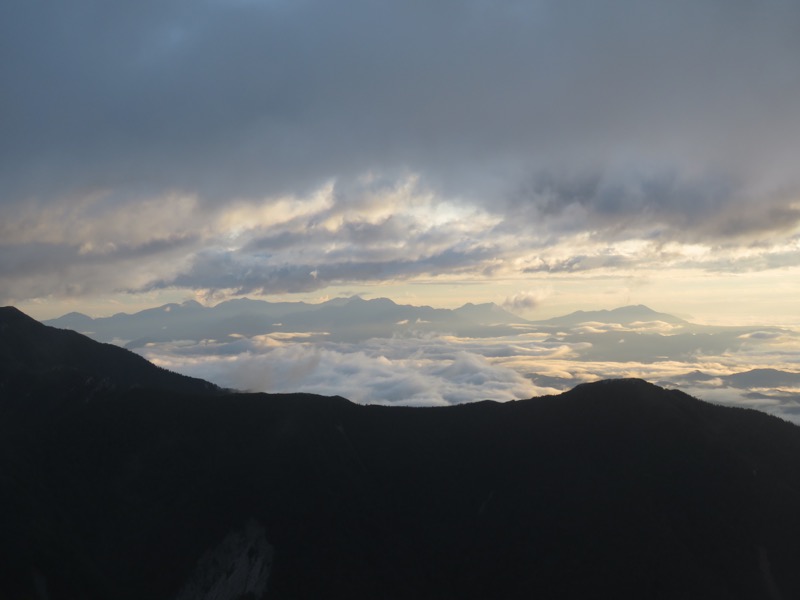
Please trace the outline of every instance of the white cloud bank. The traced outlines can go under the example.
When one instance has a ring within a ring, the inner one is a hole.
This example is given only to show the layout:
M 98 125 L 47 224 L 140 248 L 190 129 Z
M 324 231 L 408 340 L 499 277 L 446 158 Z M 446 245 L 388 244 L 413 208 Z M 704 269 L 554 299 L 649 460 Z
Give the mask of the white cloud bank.
M 164 367 L 212 381 L 224 387 L 267 392 L 304 392 L 343 396 L 358 403 L 395 404 L 421 406 L 447 405 L 488 399 L 502 401 L 556 393 L 586 382 L 605 378 L 636 377 L 683 390 L 705 400 L 759 409 L 800 423 L 798 391 L 768 373 L 753 378 L 756 383 L 746 384 L 729 375 L 767 367 L 800 373 L 800 331 L 784 330 L 781 335 L 764 338 L 727 353 L 668 357 L 655 361 L 586 359 L 585 355 L 593 350 L 591 342 L 570 342 L 536 332 L 498 338 L 471 339 L 436 334 L 388 338 L 374 338 L 361 343 L 309 342 L 304 336 L 273 334 L 224 342 L 152 344 L 140 350 L 145 357 Z M 642 327 L 636 322 L 629 329 L 619 325 L 612 329 L 640 335 Z M 653 345 L 660 344 L 662 327 L 649 330 Z M 606 343 L 600 336 L 595 343 Z

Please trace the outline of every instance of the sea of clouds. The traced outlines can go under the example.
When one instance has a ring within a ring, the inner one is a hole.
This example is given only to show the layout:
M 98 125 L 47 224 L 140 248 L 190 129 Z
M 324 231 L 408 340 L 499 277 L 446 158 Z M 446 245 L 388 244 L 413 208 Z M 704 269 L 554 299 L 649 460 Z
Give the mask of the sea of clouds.
M 445 333 L 405 331 L 401 334 L 355 342 L 336 341 L 320 331 L 312 334 L 282 332 L 217 341 L 212 340 L 151 343 L 137 350 L 148 359 L 165 368 L 211 381 L 223 387 L 262 392 L 304 392 L 342 396 L 358 403 L 434 406 L 486 400 L 505 401 L 559 393 L 581 383 L 607 378 L 636 377 L 681 390 L 709 401 L 758 409 L 800 423 L 800 332 L 790 329 L 739 332 L 725 331 L 704 337 L 707 352 L 680 353 L 680 326 L 662 322 L 630 324 L 583 323 L 554 334 L 521 327 L 519 334 L 484 338 L 460 337 Z M 629 340 L 637 345 L 638 361 L 610 344 L 624 346 Z M 675 355 L 657 354 L 675 347 Z M 638 351 L 649 343 L 653 352 Z

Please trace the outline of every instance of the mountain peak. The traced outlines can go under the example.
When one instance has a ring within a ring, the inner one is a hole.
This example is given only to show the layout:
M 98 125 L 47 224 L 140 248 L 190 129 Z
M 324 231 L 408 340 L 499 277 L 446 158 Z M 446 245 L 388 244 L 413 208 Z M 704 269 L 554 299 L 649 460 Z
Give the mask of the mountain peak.
M 75 311 L 72 311 L 62 316 L 61 318 L 80 319 L 90 319 L 92 318 L 83 313 Z
M 615 308 L 609 311 L 611 313 L 632 313 L 655 314 L 660 314 L 654 310 L 647 306 L 642 304 L 635 305 L 628 305 L 620 307 Z
M 686 324 L 684 320 L 669 314 L 656 311 L 645 305 L 639 304 L 619 307 L 610 310 L 606 309 L 589 311 L 579 310 L 566 315 L 539 321 L 539 323 L 551 325 L 564 325 L 568 326 L 590 321 L 627 324 L 639 321 L 662 321 L 673 324 Z
M 612 389 L 616 391 L 637 390 L 666 391 L 663 387 L 657 385 L 640 378 L 627 377 L 617 378 L 606 379 L 578 384 L 574 389 L 603 389 L 607 390 Z
M 524 322 L 525 320 L 511 313 L 502 307 L 493 302 L 489 302 L 477 304 L 469 302 L 454 310 L 455 314 L 474 320 L 487 323 L 507 323 Z
M 24 324 L 31 326 L 41 326 L 40 323 L 17 308 L 13 306 L 6 306 L 4 307 L 0 307 L 0 325 L 15 324 L 15 325 Z
M 382 297 L 371 299 L 364 299 L 362 296 L 354 295 L 347 299 L 347 304 L 359 305 L 360 304 L 369 304 L 375 306 L 396 306 L 395 302 L 388 298 Z
M 260 306 L 266 303 L 265 301 L 253 299 L 245 297 L 238 298 L 234 298 L 223 301 L 214 306 L 215 308 L 219 307 L 230 306 Z
M 200 308 L 201 310 L 204 306 L 195 300 L 190 299 L 179 303 L 170 303 L 160 306 L 155 310 L 160 310 L 165 312 L 169 312 L 173 310 L 191 310 Z

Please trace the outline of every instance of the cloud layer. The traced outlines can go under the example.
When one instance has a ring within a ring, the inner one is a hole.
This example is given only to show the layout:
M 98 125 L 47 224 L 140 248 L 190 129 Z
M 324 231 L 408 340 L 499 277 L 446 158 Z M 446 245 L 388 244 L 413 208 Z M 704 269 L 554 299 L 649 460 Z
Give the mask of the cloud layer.
M 271 334 L 225 342 L 218 341 L 155 343 L 139 350 L 145 357 L 166 368 L 210 380 L 224 387 L 270 392 L 302 391 L 327 395 L 336 394 L 360 403 L 436 406 L 486 400 L 505 401 L 564 391 L 580 383 L 608 378 L 637 377 L 682 390 L 709 401 L 758 409 L 800 423 L 800 366 L 796 352 L 800 338 L 798 331 L 719 330 L 702 335 L 702 345 L 692 352 L 663 342 L 670 336 L 680 335 L 683 326 L 652 322 L 627 325 L 603 323 L 577 324 L 556 335 L 538 330 L 513 336 L 476 339 L 434 334 L 372 339 L 359 343 L 310 341 L 305 335 Z M 636 340 L 649 350 L 637 352 L 643 359 L 617 357 L 606 346 L 619 344 L 619 340 Z M 611 332 L 620 337 L 610 340 L 605 334 Z M 729 341 L 739 337 L 738 347 Z
M 149 1 L 113 7 L 98 0 L 80 0 L 61 6 L 11 0 L 2 7 L 0 179 L 0 290 L 4 300 L 174 288 L 274 293 L 310 291 L 336 284 L 405 280 L 423 277 L 521 277 L 528 273 L 618 272 L 668 267 L 744 272 L 795 267 L 800 263 L 800 177 L 795 164 L 800 136 L 798 69 L 800 5 L 782 0 L 763 2 L 642 3 L 631 0 L 487 3 L 482 1 L 422 3 L 235 1 Z

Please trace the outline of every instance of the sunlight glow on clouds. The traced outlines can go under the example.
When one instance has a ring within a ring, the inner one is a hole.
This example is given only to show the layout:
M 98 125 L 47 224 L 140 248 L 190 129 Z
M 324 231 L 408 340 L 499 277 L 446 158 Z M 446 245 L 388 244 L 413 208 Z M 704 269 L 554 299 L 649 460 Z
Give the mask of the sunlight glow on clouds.
M 490 298 L 529 311 L 550 311 L 583 298 L 585 308 L 608 306 L 611 293 L 643 303 L 670 293 L 672 311 L 702 310 L 702 317 L 791 318 L 800 289 L 800 176 L 795 165 L 800 137 L 798 57 L 800 4 L 777 0 L 732 6 L 727 0 L 642 5 L 634 0 L 499 2 L 490 10 L 479 0 L 458 3 L 260 2 L 188 4 L 174 0 L 107 7 L 93 0 L 77 0 L 66 6 L 11 1 L 0 22 L 7 58 L 0 65 L 3 105 L 0 144 L 0 303 L 17 303 L 38 315 L 76 308 L 152 303 L 168 297 L 224 298 L 239 294 L 303 297 L 381 289 L 373 295 L 415 294 L 427 303 Z M 731 297 L 748 297 L 748 306 L 732 306 Z
M 205 342 L 193 345 L 182 342 L 151 344 L 140 350 L 145 357 L 163 367 L 211 380 L 223 386 L 270 392 L 300 391 L 341 395 L 359 403 L 436 406 L 489 399 L 504 401 L 560 392 L 577 384 L 606 378 L 639 377 L 670 387 L 676 386 L 706 400 L 757 408 L 798 422 L 800 411 L 795 412 L 800 375 L 785 375 L 797 379 L 798 384 L 781 384 L 779 375 L 764 376 L 762 384 L 734 384 L 723 379 L 737 373 L 768 366 L 796 374 L 800 369 L 797 353 L 800 332 L 787 330 L 776 336 L 750 336 L 759 341 L 730 353 L 672 357 L 651 361 L 586 359 L 594 344 L 605 344 L 601 336 L 606 332 L 659 335 L 672 329 L 676 334 L 681 327 L 656 322 L 625 325 L 609 323 L 588 323 L 567 329 L 559 339 L 538 332 L 495 338 L 463 338 L 450 335 L 430 334 L 388 338 L 373 338 L 356 344 L 337 341 L 306 341 L 311 335 L 289 333 L 264 335 L 230 342 Z M 591 342 L 564 341 L 573 334 L 588 335 Z
M 530 396 L 547 390 L 535 386 L 514 371 L 501 366 L 495 366 L 479 355 L 455 349 L 449 358 L 433 358 L 413 352 L 410 356 L 399 357 L 395 348 L 393 359 L 385 356 L 373 346 L 360 350 L 350 348 L 338 349 L 302 344 L 260 346 L 267 353 L 247 352 L 241 355 L 216 355 L 188 358 L 170 357 L 151 349 L 144 355 L 161 366 L 191 374 L 201 374 L 224 385 L 259 391 L 302 391 L 312 393 L 342 395 L 356 402 L 365 403 L 416 405 L 445 405 L 490 398 L 501 401 Z

